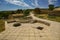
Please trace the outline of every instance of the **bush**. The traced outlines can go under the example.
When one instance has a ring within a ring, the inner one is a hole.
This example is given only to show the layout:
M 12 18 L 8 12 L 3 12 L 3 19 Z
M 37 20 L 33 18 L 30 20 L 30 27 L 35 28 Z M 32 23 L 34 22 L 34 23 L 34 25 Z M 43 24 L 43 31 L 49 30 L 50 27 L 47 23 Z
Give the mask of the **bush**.
M 5 22 L 2 20 L 0 20 L 0 32 L 4 31 L 5 29 Z
M 19 9 L 15 12 L 18 13 L 23 13 L 23 10 L 21 9 Z
M 8 19 L 8 16 L 12 13 L 8 11 L 2 11 L 1 10 L 0 15 L 1 20 L 2 18 L 7 19 Z
M 35 8 L 34 11 L 35 14 L 41 14 L 41 12 L 40 8 Z
M 39 18 L 44 18 L 44 16 L 39 16 Z
M 24 15 L 27 16 L 29 15 L 30 11 L 29 9 L 28 9 L 24 11 Z

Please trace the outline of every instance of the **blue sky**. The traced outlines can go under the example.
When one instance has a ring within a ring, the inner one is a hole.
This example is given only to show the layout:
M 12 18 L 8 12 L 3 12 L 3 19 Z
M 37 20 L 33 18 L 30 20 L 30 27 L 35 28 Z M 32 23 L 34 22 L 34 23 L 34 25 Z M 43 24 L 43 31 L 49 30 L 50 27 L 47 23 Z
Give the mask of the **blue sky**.
M 41 8 L 48 8 L 49 3 L 50 4 L 54 4 L 56 6 L 60 6 L 60 0 L 0 0 L 0 11 L 7 10 L 14 10 L 21 9 L 25 9 L 29 8 L 29 9 L 38 7 Z

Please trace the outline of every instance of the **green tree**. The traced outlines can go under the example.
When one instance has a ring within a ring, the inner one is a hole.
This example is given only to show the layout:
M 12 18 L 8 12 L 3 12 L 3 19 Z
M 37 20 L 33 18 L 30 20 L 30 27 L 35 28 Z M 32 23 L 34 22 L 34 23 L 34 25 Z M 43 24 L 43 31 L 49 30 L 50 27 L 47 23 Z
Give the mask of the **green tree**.
M 8 17 L 11 13 L 12 12 L 6 11 L 1 11 L 0 14 L 0 18 L 4 18 L 7 19 Z
M 25 10 L 24 11 L 24 15 L 27 16 L 29 15 L 30 11 L 29 9 Z
M 41 12 L 40 8 L 35 8 L 34 11 L 34 13 L 39 14 L 41 14 Z
M 16 13 L 23 13 L 23 10 L 22 9 L 18 9 Z
M 49 5 L 49 10 L 53 11 L 52 10 L 54 9 L 54 5 Z
M 11 14 L 16 14 L 16 12 L 15 11 L 11 11 Z

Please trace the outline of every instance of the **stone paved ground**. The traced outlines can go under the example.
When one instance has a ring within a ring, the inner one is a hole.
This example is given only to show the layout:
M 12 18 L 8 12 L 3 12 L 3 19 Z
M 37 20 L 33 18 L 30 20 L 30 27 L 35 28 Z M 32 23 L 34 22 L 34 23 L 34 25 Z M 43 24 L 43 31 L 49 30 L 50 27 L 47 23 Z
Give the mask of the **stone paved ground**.
M 4 32 L 0 33 L 0 40 L 59 40 L 59 29 L 57 27 L 53 27 L 47 26 L 43 24 L 39 23 L 33 23 L 35 24 L 27 23 L 20 25 L 22 26 L 17 27 L 13 27 L 13 24 L 15 23 L 11 23 L 7 24 L 5 21 L 6 30 Z M 39 30 L 35 28 L 39 26 L 44 27 L 44 29 L 43 30 Z M 53 30 L 57 29 L 56 30 L 56 31 Z

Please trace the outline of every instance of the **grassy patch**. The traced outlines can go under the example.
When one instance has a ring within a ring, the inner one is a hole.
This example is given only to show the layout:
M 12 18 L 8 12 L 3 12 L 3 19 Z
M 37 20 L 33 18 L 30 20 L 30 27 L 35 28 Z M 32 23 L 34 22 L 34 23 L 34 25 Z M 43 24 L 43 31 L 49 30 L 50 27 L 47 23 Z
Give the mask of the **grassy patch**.
M 2 20 L 0 20 L 0 32 L 4 31 L 5 29 L 5 22 Z
M 45 14 L 36 14 L 35 16 L 40 18 L 47 19 L 47 16 L 49 15 Z
M 54 17 L 48 17 L 49 20 L 60 22 L 60 17 L 56 16 L 52 16 Z
M 34 16 L 41 18 L 50 20 L 60 22 L 60 16 L 50 16 L 47 14 L 37 14 Z

